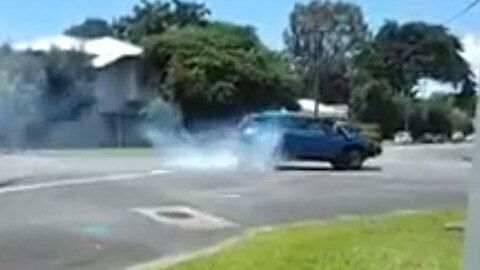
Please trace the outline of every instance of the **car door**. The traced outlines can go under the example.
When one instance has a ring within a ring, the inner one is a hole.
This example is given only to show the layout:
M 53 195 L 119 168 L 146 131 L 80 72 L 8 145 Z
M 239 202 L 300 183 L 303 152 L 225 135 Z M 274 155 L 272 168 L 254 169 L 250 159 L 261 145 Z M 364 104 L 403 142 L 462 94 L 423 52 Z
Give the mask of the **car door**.
M 305 119 L 300 122 L 299 121 L 297 126 L 289 130 L 286 136 L 287 147 L 291 149 L 291 151 L 296 157 L 306 159 L 331 160 L 338 152 L 342 144 L 343 137 L 339 134 L 333 131 L 333 129 L 328 125 L 320 121 L 312 119 Z

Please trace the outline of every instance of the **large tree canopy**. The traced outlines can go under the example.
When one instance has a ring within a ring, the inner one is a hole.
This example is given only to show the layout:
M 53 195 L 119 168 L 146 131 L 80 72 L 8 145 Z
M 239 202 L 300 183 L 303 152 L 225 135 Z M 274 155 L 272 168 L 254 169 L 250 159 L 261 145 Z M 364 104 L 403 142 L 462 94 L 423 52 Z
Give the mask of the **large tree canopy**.
M 123 16 L 115 20 L 112 27 L 115 35 L 120 38 L 129 40 L 136 43 L 141 42 L 146 36 L 163 33 L 170 28 L 179 28 L 191 25 L 205 25 L 210 11 L 205 5 L 200 3 L 177 0 L 166 1 L 160 0 L 151 1 L 147 0 L 141 0 L 140 3 L 134 6 L 132 14 Z
M 413 22 L 402 24 L 390 21 L 384 24 L 375 37 L 371 47 L 365 50 L 363 54 L 359 59 L 363 68 L 369 71 L 372 77 L 386 79 L 397 93 L 414 95 L 413 88 L 421 78 L 431 78 L 446 83 L 450 83 L 455 87 L 461 87 L 466 92 L 472 92 L 474 83 L 472 80 L 473 76 L 470 66 L 461 54 L 463 49 L 461 44 L 457 37 L 453 35 L 443 26 L 430 24 L 422 22 Z
M 321 100 L 325 102 L 347 102 L 349 94 L 348 78 L 351 67 L 352 59 L 360 50 L 369 37 L 368 28 L 364 20 L 362 10 L 357 6 L 349 3 L 314 0 L 307 4 L 296 4 L 290 16 L 289 26 L 285 33 L 285 40 L 287 49 L 293 60 L 297 71 L 305 83 L 305 95 L 311 97 L 315 96 L 319 90 Z M 321 85 L 315 83 L 320 77 L 322 78 Z
M 171 98 L 173 102 L 179 104 L 187 119 L 211 117 L 216 117 L 223 115 L 239 114 L 254 110 L 295 106 L 293 91 L 295 86 L 295 78 L 290 71 L 288 64 L 283 61 L 279 54 L 270 51 L 262 45 L 251 27 L 245 27 L 224 23 L 212 23 L 205 27 L 191 27 L 168 31 L 161 35 L 152 36 L 146 41 L 147 57 L 161 70 L 163 86 L 163 93 Z
M 444 132 L 454 125 L 447 123 L 452 119 L 449 115 L 455 106 L 472 115 L 474 110 L 476 98 L 475 84 L 470 66 L 462 55 L 462 46 L 457 37 L 450 33 L 446 27 L 422 22 L 410 22 L 402 24 L 392 21 L 387 21 L 380 29 L 368 46 L 356 58 L 353 84 L 355 91 L 350 103 L 359 121 L 372 121 L 381 125 L 385 136 L 389 136 L 397 129 L 409 127 L 416 137 L 425 132 Z M 453 102 L 441 101 L 425 105 L 425 101 L 417 99 L 417 94 L 419 90 L 416 86 L 422 78 L 428 78 L 451 84 L 459 92 L 451 94 Z M 381 116 L 386 115 L 383 109 L 397 107 L 396 111 L 404 116 L 392 118 L 389 123 Z M 384 90 L 380 93 L 380 88 L 369 87 L 372 83 L 377 84 L 382 81 Z M 372 103 L 371 95 L 382 97 Z M 394 101 L 403 100 L 400 103 Z

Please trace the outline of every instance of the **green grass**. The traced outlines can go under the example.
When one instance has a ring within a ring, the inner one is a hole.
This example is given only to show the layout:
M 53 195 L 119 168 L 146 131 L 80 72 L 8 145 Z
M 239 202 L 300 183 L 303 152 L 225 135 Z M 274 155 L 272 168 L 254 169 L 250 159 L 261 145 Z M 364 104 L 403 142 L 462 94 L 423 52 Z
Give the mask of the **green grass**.
M 444 225 L 449 222 L 456 221 L 463 218 L 460 212 L 439 212 L 435 213 L 423 213 L 360 219 L 349 221 L 336 221 L 324 223 L 299 225 L 282 227 L 267 233 L 262 233 L 249 238 L 242 242 L 213 255 L 202 257 L 181 263 L 166 269 L 171 270 L 312 270 L 447 270 L 460 269 L 461 263 L 461 234 L 457 232 L 448 232 L 444 230 Z

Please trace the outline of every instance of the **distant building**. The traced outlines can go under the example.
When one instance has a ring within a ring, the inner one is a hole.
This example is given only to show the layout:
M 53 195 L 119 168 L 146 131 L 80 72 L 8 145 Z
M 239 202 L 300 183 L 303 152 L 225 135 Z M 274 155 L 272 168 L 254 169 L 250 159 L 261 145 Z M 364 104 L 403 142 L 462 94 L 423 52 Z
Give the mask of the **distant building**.
M 97 71 L 95 78 L 93 95 L 95 99 L 96 109 L 101 116 L 107 136 L 106 140 L 111 145 L 121 146 L 135 143 L 139 138 L 137 120 L 139 107 L 147 101 L 151 92 L 148 88 L 142 62 L 143 49 L 132 44 L 109 37 L 90 39 L 82 39 L 61 35 L 57 35 L 26 42 L 12 44 L 13 49 L 19 51 L 47 52 L 54 50 L 81 52 L 92 57 L 91 64 Z
M 330 118 L 335 119 L 344 120 L 348 118 L 348 105 L 342 104 L 328 104 L 318 103 L 317 106 L 318 116 L 321 118 Z M 301 99 L 297 101 L 300 106 L 302 112 L 308 114 L 313 115 L 315 111 L 315 101 L 311 99 Z

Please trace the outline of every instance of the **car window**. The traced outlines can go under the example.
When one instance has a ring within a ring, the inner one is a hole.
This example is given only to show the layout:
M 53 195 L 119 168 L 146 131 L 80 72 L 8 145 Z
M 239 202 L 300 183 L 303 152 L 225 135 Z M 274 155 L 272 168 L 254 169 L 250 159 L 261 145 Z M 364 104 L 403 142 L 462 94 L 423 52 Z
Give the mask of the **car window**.
M 304 130 L 309 131 L 316 132 L 320 134 L 328 134 L 332 132 L 332 129 L 326 124 L 319 120 L 306 118 L 302 118 L 297 121 L 298 125 L 298 127 Z
M 301 124 L 293 118 L 287 117 L 266 116 L 260 115 L 262 116 L 257 116 L 248 118 L 240 125 L 241 129 L 250 128 L 299 128 Z
M 324 134 L 330 134 L 333 132 L 332 128 L 325 124 L 319 121 L 311 121 L 313 122 L 309 123 L 309 128 L 310 130 L 318 132 Z
M 251 127 L 262 126 L 273 125 L 275 122 L 274 118 L 259 116 L 255 116 L 257 117 L 251 117 L 244 121 L 243 126 L 244 127 Z
M 304 119 L 303 118 L 293 117 L 287 117 L 282 120 L 282 126 L 289 129 L 302 129 L 306 128 L 306 123 Z

